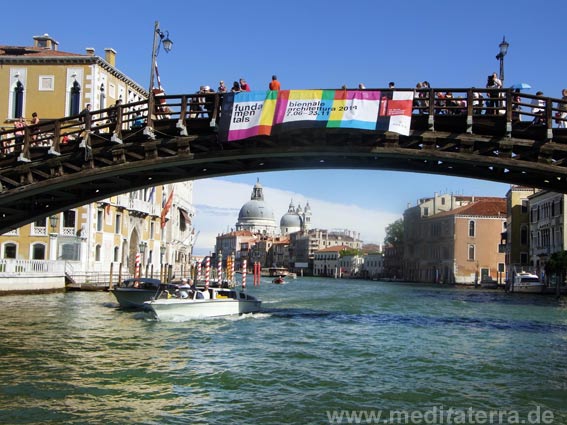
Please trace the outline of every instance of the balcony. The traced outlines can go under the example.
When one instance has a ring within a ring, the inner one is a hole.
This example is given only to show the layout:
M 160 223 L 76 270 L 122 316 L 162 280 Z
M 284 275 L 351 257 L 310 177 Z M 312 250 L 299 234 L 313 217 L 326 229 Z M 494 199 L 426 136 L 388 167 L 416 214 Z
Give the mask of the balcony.
M 159 215 L 158 207 L 155 203 L 151 202 L 144 201 L 139 199 L 131 198 L 127 196 L 119 196 L 115 205 L 117 207 L 123 208 L 131 212 L 155 216 Z

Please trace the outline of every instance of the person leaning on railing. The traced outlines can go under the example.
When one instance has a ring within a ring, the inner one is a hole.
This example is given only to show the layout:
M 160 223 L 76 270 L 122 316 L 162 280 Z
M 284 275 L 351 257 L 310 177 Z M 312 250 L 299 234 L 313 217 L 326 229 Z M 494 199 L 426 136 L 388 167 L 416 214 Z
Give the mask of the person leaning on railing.
M 562 90 L 562 99 L 561 97 L 562 102 L 558 103 L 558 107 L 559 111 L 558 110 L 557 115 L 556 123 L 557 123 L 559 128 L 567 128 L 567 88 Z

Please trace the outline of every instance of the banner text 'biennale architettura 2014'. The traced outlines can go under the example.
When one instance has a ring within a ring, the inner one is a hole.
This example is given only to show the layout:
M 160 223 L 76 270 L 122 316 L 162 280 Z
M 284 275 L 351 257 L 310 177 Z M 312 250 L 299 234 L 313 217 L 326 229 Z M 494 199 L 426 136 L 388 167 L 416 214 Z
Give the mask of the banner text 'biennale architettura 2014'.
M 224 94 L 220 124 L 220 132 L 222 141 L 230 141 L 271 134 L 274 128 L 280 131 L 305 128 L 345 128 L 375 131 L 390 131 L 409 136 L 411 119 L 413 92 L 386 92 L 366 90 L 283 90 L 281 91 L 262 91 Z

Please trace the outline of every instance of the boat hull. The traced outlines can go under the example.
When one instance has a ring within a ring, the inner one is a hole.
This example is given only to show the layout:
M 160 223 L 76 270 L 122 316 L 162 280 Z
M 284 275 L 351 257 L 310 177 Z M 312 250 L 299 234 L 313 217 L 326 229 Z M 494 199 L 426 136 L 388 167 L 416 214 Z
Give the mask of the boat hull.
M 115 288 L 111 290 L 111 291 L 117 300 L 119 304 L 120 308 L 127 309 L 136 309 L 145 308 L 145 302 L 151 300 L 151 298 L 156 296 L 157 290 L 148 290 L 132 288 Z
M 513 288 L 513 292 L 520 293 L 543 293 L 544 291 L 545 286 L 543 285 L 523 285 L 516 284 Z
M 193 300 L 183 299 L 157 299 L 145 303 L 153 316 L 160 320 L 183 319 L 187 319 L 233 315 L 259 312 L 261 309 L 261 301 L 254 299 L 244 299 L 240 300 L 230 299 L 213 299 L 209 300 L 197 299 Z

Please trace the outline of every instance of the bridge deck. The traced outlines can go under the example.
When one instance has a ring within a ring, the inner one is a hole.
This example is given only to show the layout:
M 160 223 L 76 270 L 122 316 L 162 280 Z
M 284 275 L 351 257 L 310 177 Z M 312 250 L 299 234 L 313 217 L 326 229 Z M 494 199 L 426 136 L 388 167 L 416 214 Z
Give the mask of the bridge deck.
M 324 129 L 318 128 L 275 132 L 271 135 L 226 142 L 219 139 L 218 126 L 222 102 L 222 94 L 194 94 L 162 96 L 157 103 L 144 101 L 119 106 L 115 121 L 109 119 L 111 108 L 92 112 L 90 123 L 83 123 L 78 115 L 26 127 L 20 135 L 15 128 L 0 132 L 0 199 L 1 233 L 10 230 L 39 217 L 138 188 L 175 181 L 249 172 L 318 168 L 358 168 L 422 172 L 476 178 L 564 191 L 566 187 L 567 131 L 564 117 L 556 115 L 565 112 L 567 106 L 562 100 L 515 93 L 509 90 L 474 89 L 486 99 L 497 99 L 494 106 L 479 100 L 470 89 L 435 89 L 415 91 L 410 136 L 403 136 L 396 133 L 350 129 Z M 543 101 L 542 113 L 532 113 L 533 101 Z M 454 102 L 442 97 L 452 91 Z M 148 121 L 149 107 L 153 112 Z

